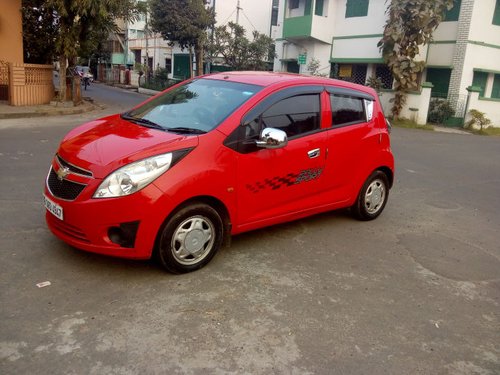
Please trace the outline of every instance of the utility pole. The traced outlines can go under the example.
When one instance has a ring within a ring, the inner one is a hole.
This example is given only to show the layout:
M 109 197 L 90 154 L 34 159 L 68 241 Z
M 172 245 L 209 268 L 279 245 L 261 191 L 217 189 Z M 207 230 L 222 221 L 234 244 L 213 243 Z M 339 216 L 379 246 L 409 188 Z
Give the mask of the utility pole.
M 236 21 L 236 24 L 239 24 L 239 13 L 241 9 L 242 11 L 242 8 L 240 6 L 240 0 L 238 0 L 237 3 Z

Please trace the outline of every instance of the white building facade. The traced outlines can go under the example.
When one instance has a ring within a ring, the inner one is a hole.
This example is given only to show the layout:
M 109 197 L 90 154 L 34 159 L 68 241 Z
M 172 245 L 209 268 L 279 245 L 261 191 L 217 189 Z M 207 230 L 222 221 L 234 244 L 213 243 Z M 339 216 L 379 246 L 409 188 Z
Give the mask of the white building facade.
M 283 0 L 280 5 L 274 70 L 309 74 L 307 66 L 313 58 L 319 61 L 319 73 L 365 85 L 368 78 L 373 76 L 380 77 L 387 92 L 382 95 L 382 101 L 387 108 L 392 86 L 392 75 L 385 65 L 377 44 L 382 37 L 386 18 L 386 0 Z M 477 109 L 485 113 L 495 126 L 500 126 L 500 0 L 455 0 L 455 6 L 445 14 L 445 19 L 434 32 L 432 43 L 422 47 L 418 59 L 426 62 L 426 68 L 420 79 L 421 93 L 429 86 L 433 97 L 447 98 L 455 109 L 455 122 L 462 123 L 466 110 Z M 410 97 L 406 110 L 409 118 L 409 107 L 420 105 Z

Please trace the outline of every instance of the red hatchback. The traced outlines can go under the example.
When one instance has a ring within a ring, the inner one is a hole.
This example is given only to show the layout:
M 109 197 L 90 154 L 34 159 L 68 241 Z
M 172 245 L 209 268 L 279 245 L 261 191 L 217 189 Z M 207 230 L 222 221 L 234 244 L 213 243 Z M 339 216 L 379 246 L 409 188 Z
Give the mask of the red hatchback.
M 164 267 L 173 273 L 188 272 L 200 268 L 209 262 L 224 241 L 232 235 L 338 208 L 350 207 L 355 217 L 365 221 L 376 218 L 384 209 L 394 177 L 394 161 L 390 146 L 389 129 L 376 93 L 371 88 L 330 79 L 279 73 L 255 72 L 231 72 L 199 77 L 179 84 L 154 97 L 126 113 L 114 115 L 87 123 L 69 132 L 62 141 L 52 163 L 46 182 L 45 199 L 47 225 L 55 235 L 76 248 L 117 257 L 144 259 L 156 254 Z

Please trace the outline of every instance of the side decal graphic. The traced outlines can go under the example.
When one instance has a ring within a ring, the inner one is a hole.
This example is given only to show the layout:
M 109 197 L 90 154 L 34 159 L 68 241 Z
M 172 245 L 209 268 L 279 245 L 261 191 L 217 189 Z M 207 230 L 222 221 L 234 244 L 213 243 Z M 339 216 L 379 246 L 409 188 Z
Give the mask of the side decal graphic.
M 302 183 L 311 181 L 319 178 L 322 174 L 323 168 L 314 168 L 310 169 L 303 170 L 298 173 L 289 173 L 284 176 L 278 176 L 271 178 L 267 178 L 262 181 L 258 181 L 253 184 L 247 184 L 246 187 L 254 193 L 258 193 L 266 189 L 276 190 L 282 187 L 288 187 Z

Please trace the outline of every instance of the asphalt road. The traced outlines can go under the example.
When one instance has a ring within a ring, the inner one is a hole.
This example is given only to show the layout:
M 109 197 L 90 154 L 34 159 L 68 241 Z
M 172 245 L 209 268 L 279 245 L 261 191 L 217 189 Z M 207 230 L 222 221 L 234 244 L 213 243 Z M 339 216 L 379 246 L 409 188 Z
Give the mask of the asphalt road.
M 140 95 L 93 84 L 86 93 L 107 106 L 106 110 L 75 116 L 0 121 L 0 253 L 0 374 L 408 374 L 472 374 L 489 375 L 500 374 L 500 138 L 458 135 L 395 128 L 391 137 L 397 162 L 397 178 L 384 213 L 376 221 L 364 223 L 351 219 L 346 211 L 334 212 L 237 236 L 229 248 L 222 249 L 205 269 L 177 277 L 164 272 L 152 262 L 127 261 L 90 254 L 73 249 L 57 239 L 46 229 L 41 201 L 43 185 L 50 161 L 62 136 L 79 123 L 109 113 L 125 110 L 146 97 Z M 37 283 L 50 281 L 50 285 L 39 289 Z

